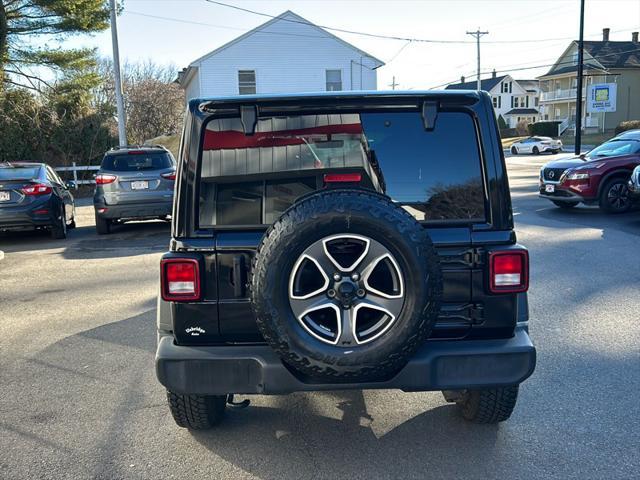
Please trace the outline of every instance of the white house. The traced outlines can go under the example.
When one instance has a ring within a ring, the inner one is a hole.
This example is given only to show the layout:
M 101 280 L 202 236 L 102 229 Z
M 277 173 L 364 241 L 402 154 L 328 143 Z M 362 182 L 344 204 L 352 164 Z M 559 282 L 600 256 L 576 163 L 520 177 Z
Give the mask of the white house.
M 521 119 L 533 124 L 540 119 L 539 107 L 540 89 L 537 80 L 515 80 L 510 75 L 496 76 L 495 71 L 491 78 L 481 79 L 481 89 L 486 91 L 491 95 L 496 116 L 502 116 L 508 127 L 514 128 Z M 465 81 L 465 77 L 461 77 L 461 83 L 449 85 L 445 89 L 465 90 L 474 90 L 478 87 L 476 81 Z
M 284 93 L 318 91 L 359 90 L 375 90 L 377 86 L 377 68 L 383 66 L 383 62 L 290 11 L 282 14 L 216 49 L 194 61 L 178 75 L 178 83 L 185 89 L 187 101 L 191 98 L 249 94 Z

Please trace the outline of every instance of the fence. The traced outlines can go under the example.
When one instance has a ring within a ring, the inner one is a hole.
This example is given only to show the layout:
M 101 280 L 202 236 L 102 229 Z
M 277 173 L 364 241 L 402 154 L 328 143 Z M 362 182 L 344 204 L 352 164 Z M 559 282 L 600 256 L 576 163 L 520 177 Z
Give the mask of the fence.
M 95 180 L 93 178 L 89 179 L 78 179 L 78 172 L 98 171 L 101 168 L 98 166 L 77 166 L 75 161 L 74 163 L 73 161 L 72 166 L 64 167 L 55 167 L 54 169 L 58 172 L 72 172 L 73 180 L 76 185 L 76 190 L 78 187 L 78 185 L 91 185 L 95 184 Z

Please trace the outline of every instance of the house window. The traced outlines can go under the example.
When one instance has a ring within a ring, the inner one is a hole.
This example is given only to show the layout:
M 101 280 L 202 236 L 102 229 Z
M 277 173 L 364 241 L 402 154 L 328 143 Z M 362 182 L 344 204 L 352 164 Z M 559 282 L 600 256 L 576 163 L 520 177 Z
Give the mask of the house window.
M 341 70 L 326 70 L 326 91 L 342 91 L 342 79 Z
M 256 94 L 256 79 L 255 70 L 238 70 L 238 90 L 240 95 Z
M 493 102 L 493 106 L 494 108 L 498 108 L 498 99 L 501 97 L 493 97 L 492 100 Z
M 537 108 L 539 105 L 539 97 L 535 97 L 534 102 L 534 104 Z

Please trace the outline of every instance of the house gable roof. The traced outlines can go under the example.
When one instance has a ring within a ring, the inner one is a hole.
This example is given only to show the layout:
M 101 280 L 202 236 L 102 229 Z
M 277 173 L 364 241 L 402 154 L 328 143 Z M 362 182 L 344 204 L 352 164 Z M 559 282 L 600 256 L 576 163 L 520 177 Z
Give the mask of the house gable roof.
M 322 28 L 318 26 L 289 10 L 288 10 L 247 32 L 206 54 L 192 62 L 189 66 L 196 66 L 204 60 L 240 42 L 246 38 L 257 33 L 271 25 L 277 22 L 283 21 L 288 22 L 305 24 L 313 28 L 328 38 L 333 39 L 345 46 L 357 52 L 364 57 L 371 58 L 377 65 L 373 68 L 378 68 L 384 65 L 384 62 L 369 54 Z
M 504 75 L 502 76 L 493 77 L 485 79 L 481 79 L 481 90 L 488 91 L 492 89 L 509 75 Z M 445 89 L 450 90 L 476 90 L 477 86 L 477 82 L 475 79 L 474 81 L 464 82 L 465 83 L 452 84 L 445 87 Z
M 599 66 L 601 69 L 632 68 L 640 68 L 640 44 L 629 41 L 584 41 L 585 62 L 587 58 L 595 62 L 596 66 L 585 63 L 584 68 L 597 71 Z M 548 72 L 538 78 L 577 71 L 577 65 L 568 65 L 568 62 L 561 62 L 566 56 L 571 49 L 577 49 L 578 41 L 572 41 Z

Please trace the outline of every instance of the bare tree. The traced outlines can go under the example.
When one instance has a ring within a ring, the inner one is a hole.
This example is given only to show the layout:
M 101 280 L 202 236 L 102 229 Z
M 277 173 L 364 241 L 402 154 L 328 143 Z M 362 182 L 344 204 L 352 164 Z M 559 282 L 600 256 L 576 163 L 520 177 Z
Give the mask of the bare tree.
M 177 70 L 173 65 L 165 66 L 149 60 L 143 62 L 135 63 L 126 62 L 122 68 L 123 91 L 125 100 L 125 109 L 127 120 L 127 137 L 131 143 L 142 143 L 147 140 L 163 135 L 171 135 L 180 131 L 184 112 L 184 92 L 174 81 L 177 76 Z M 108 59 L 102 59 L 98 62 L 97 73 L 102 79 L 101 84 L 94 90 L 93 99 L 96 108 L 115 111 L 115 100 L 112 62 Z

